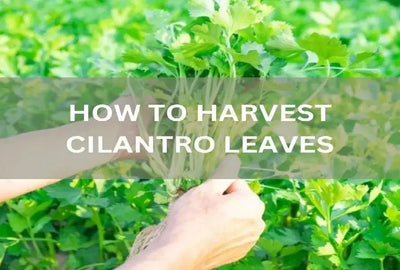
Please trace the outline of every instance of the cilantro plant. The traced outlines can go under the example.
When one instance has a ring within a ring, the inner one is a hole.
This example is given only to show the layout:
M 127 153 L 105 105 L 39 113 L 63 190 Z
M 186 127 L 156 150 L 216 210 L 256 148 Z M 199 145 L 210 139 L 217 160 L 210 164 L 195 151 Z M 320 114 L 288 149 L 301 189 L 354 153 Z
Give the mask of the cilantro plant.
M 273 16 L 274 8 L 259 1 L 240 0 L 236 1 L 222 0 L 199 1 L 190 1 L 189 18 L 184 21 L 169 22 L 173 19 L 165 11 L 155 10 L 147 12 L 147 20 L 153 27 L 153 31 L 147 37 L 145 45 L 138 45 L 124 53 L 123 61 L 136 64 L 128 73 L 134 77 L 170 77 L 177 78 L 176 87 L 156 96 L 161 104 L 177 102 L 192 110 L 194 104 L 204 104 L 207 110 L 213 104 L 239 104 L 244 102 L 240 97 L 236 97 L 236 80 L 219 80 L 215 78 L 258 77 L 274 77 L 278 76 L 291 77 L 293 69 L 301 70 L 303 76 L 339 77 L 346 71 L 357 70 L 356 66 L 375 54 L 370 52 L 352 53 L 339 39 L 316 33 L 311 34 L 297 41 L 293 34 L 292 26 L 283 21 L 274 20 Z M 165 178 L 170 191 L 174 193 L 181 183 L 180 179 L 168 180 L 175 175 L 191 175 L 205 180 L 222 158 L 223 154 L 212 155 L 173 153 L 166 160 L 157 150 L 154 155 L 150 155 L 150 165 L 158 177 Z M 175 133 L 176 136 L 185 135 L 195 138 L 198 134 L 211 136 L 217 142 L 221 142 L 227 134 L 233 139 L 242 135 L 252 127 L 251 123 L 239 124 L 231 122 L 215 123 L 208 121 L 197 123 L 195 129 L 192 122 L 184 121 L 169 129 L 159 130 L 163 123 L 157 123 L 154 133 L 160 135 Z M 207 87 L 199 87 L 197 78 L 210 78 Z M 260 104 L 260 97 L 255 96 L 245 101 L 250 104 Z M 216 149 L 215 153 L 223 153 L 224 149 Z M 133 86 L 131 90 L 135 97 Z M 186 80 L 187 76 L 193 79 Z M 148 134 L 143 130 L 143 134 Z

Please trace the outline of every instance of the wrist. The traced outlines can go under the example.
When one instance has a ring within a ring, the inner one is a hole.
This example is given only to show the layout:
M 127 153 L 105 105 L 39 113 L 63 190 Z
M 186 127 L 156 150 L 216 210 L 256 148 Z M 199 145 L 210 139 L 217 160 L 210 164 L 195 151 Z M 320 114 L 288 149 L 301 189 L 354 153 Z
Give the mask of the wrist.
M 152 250 L 147 249 L 139 254 L 136 255 L 129 258 L 119 270 L 132 270 L 153 269 L 165 270 L 182 269 L 186 269 L 181 267 L 179 261 L 175 259 L 175 253 L 168 248 L 164 247 L 165 248 L 159 248 Z
M 190 255 L 194 255 L 193 252 L 188 252 L 189 247 L 184 245 L 179 241 L 170 241 L 161 237 L 154 242 L 149 245 L 150 246 L 140 253 L 128 259 L 127 261 L 120 270 L 135 270 L 148 269 L 173 270 L 180 269 L 184 270 L 189 269 L 199 269 L 197 266 L 197 259 Z

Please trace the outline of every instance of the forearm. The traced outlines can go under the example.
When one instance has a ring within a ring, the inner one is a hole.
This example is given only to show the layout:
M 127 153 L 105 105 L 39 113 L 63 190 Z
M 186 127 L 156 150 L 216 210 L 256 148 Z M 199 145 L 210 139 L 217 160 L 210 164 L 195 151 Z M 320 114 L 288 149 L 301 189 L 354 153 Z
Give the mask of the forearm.
M 176 241 L 169 240 L 168 239 L 169 243 L 165 243 L 161 240 L 156 243 L 152 243 L 149 247 L 140 253 L 136 255 L 129 258 L 124 264 L 117 268 L 117 270 L 137 270 L 158 269 L 163 270 L 190 269 L 203 270 L 198 267 L 195 259 L 191 258 L 187 251 L 184 250 L 188 248 L 188 246 L 186 246 L 180 241 L 177 238 Z
M 13 180 L 0 179 L 1 188 L 0 191 L 0 202 L 8 200 L 35 190 L 60 181 L 60 179 L 11 179 Z
M 71 153 L 67 150 L 66 145 L 68 138 L 79 135 L 85 137 L 90 135 L 95 136 L 101 134 L 107 137 L 114 137 L 115 129 L 105 127 L 105 123 L 100 123 L 93 121 L 87 122 L 79 122 L 70 124 L 57 128 L 31 132 L 0 140 L 0 147 L 1 151 L 0 160 L 0 179 L 60 179 L 72 176 L 80 172 L 103 164 L 109 162 L 112 158 L 111 154 L 87 153 L 75 154 Z

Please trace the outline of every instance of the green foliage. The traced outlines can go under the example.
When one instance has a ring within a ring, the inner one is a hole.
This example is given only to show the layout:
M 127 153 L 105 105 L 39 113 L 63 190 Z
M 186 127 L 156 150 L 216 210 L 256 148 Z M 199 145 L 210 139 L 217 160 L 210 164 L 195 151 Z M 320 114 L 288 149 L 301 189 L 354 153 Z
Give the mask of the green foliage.
M 400 252 L 398 227 L 399 219 L 389 217 L 400 213 L 399 184 L 398 180 L 366 180 L 357 182 L 342 180 L 266 180 L 252 183 L 252 187 L 256 189 L 267 206 L 264 216 L 267 228 L 253 251 L 244 260 L 221 269 L 306 269 L 307 264 L 310 269 L 357 269 L 361 268 L 374 269 L 397 269 Z M 1 247 L 3 251 L 3 265 L 10 269 L 23 269 L 27 264 L 52 268 L 64 258 L 67 269 L 86 268 L 90 265 L 97 265 L 104 269 L 110 269 L 123 261 L 137 233 L 145 226 L 156 223 L 166 215 L 168 200 L 159 201 L 160 196 L 166 198 L 165 188 L 162 181 L 151 181 L 143 182 L 107 180 L 99 191 L 97 180 L 92 181 L 78 180 L 71 181 L 65 180 L 51 187 L 8 202 L 2 207 L 0 230 Z M 73 194 L 79 194 L 72 203 L 55 190 L 63 190 L 67 185 Z
M 190 18 L 186 19 L 185 25 L 173 23 L 153 28 L 155 39 L 148 39 L 146 43 L 126 52 L 123 59 L 127 62 L 140 64 L 129 72 L 136 76 L 166 77 L 164 76 L 183 77 L 213 76 L 222 77 L 267 77 L 279 75 L 284 76 L 292 76 L 284 68 L 290 64 L 296 65 L 298 70 L 302 70 L 305 58 L 315 55 L 316 59 L 307 62 L 303 73 L 295 76 L 306 76 L 307 72 L 315 73 L 314 76 L 318 76 L 318 70 L 323 69 L 330 71 L 332 64 L 339 64 L 336 68 L 335 77 L 355 69 L 349 64 L 353 58 L 355 63 L 360 63 L 367 59 L 371 52 L 363 52 L 357 55 L 351 53 L 345 45 L 338 39 L 322 34 L 315 33 L 297 42 L 292 32 L 292 27 L 288 23 L 273 19 L 273 7 L 257 1 L 250 1 L 244 0 L 231 2 L 227 0 L 210 1 L 191 1 L 189 9 Z M 314 64 L 312 68 L 308 69 L 310 64 Z
M 28 195 L 23 198 L 9 201 L 2 206 L 0 231 L 1 247 L 3 251 L 2 266 L 8 269 L 24 269 L 28 266 L 40 269 L 53 268 L 65 261 L 66 269 L 88 268 L 92 265 L 96 265 L 105 269 L 110 269 L 123 261 L 129 253 L 129 249 L 137 233 L 146 225 L 156 223 L 165 215 L 168 201 L 156 203 L 155 196 L 166 196 L 165 191 L 159 181 L 140 183 L 113 180 L 105 181 L 99 190 L 98 180 L 88 181 L 82 180 L 64 181 L 35 193 Z
M 318 64 L 331 63 L 337 63 L 343 66 L 347 65 L 348 56 L 349 54 L 347 49 L 337 38 L 333 38 L 315 33 L 301 40 L 300 41 L 300 45 L 305 49 L 310 51 L 314 53 L 318 56 Z
M 88 0 L 82 1 L 5 0 L 0 3 L 0 75 L 26 77 L 99 77 L 103 76 L 170 77 L 277 77 L 348 77 L 375 76 L 398 77 L 400 73 L 400 12 L 397 0 L 383 1 L 374 0 L 358 1 L 262 1 L 192 0 L 189 6 L 186 1 L 129 1 L 125 0 L 111 1 Z M 256 247 L 242 261 L 220 268 L 225 270 L 258 269 L 383 269 L 394 270 L 400 268 L 400 181 L 395 179 L 377 180 L 346 180 L 345 172 L 342 180 L 275 180 L 253 181 L 250 185 L 266 204 L 265 218 L 267 227 Z M 0 208 L 0 269 L 112 269 L 124 261 L 138 232 L 148 225 L 155 224 L 166 215 L 169 198 L 164 181 L 82 180 L 65 180 L 60 183 L 2 204 Z M 47 117 L 70 100 L 54 100 L 55 94 L 37 91 L 12 93 L 7 89 L 0 89 L 0 108 L 3 116 L 0 120 L 0 133 L 2 137 L 61 124 L 57 116 Z M 362 136 L 374 136 L 375 132 L 367 121 L 353 128 Z M 82 102 L 95 102 L 97 97 L 112 97 L 111 93 L 97 93 L 82 98 Z M 380 138 L 398 144 L 398 133 L 393 133 L 390 138 Z M 180 185 L 187 189 L 195 183 L 184 182 Z M 378 113 L 370 116 L 371 121 L 383 116 Z M 399 128 L 398 121 L 392 121 L 391 126 Z M 14 105 L 24 98 L 23 107 Z

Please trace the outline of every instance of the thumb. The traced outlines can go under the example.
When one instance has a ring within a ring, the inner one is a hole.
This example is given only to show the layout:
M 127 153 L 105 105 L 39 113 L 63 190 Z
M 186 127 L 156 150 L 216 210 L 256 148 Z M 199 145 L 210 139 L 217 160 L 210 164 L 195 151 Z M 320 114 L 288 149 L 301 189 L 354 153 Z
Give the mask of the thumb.
M 240 168 L 240 159 L 236 156 L 230 155 L 225 157 L 222 161 L 220 165 L 215 171 L 210 179 L 203 185 L 210 189 L 214 192 L 218 194 L 222 194 L 234 183 L 237 178 L 238 180 L 238 175 Z
M 247 192 L 253 193 L 253 192 L 249 186 L 246 182 L 245 180 L 241 179 L 234 181 L 230 186 L 226 192 L 226 193 L 231 194 L 229 193 L 243 192 Z

